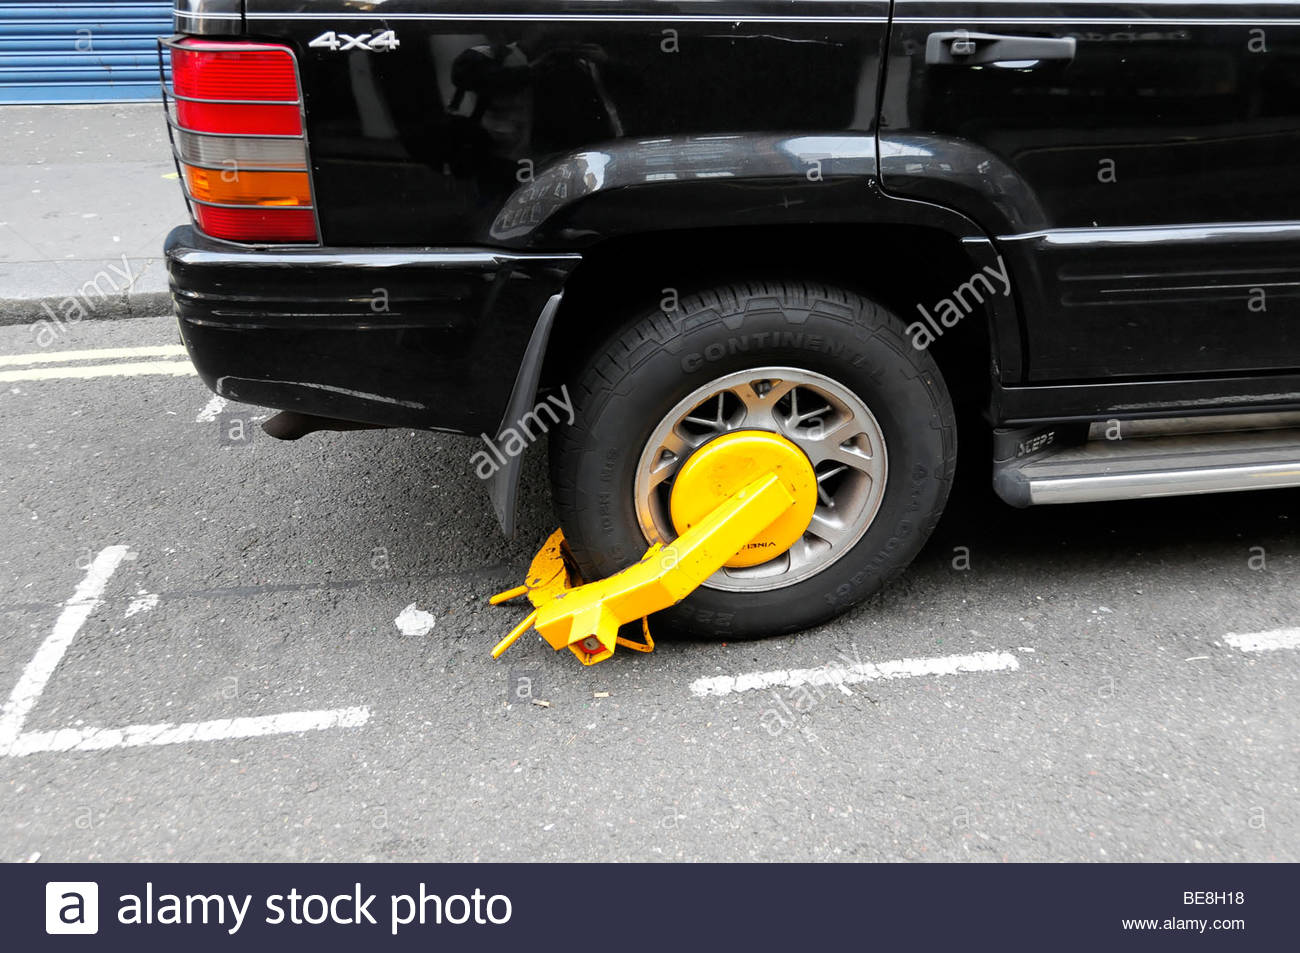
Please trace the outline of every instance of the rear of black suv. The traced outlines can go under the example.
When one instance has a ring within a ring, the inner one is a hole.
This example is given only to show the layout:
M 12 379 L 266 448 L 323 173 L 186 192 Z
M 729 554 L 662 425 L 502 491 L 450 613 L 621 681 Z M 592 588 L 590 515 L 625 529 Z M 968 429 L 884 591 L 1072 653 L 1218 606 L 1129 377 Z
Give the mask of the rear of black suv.
M 779 0 L 730 0 L 706 16 L 680 16 L 652 0 L 626 4 L 505 0 L 494 4 L 391 0 L 381 6 L 284 0 L 182 0 L 169 50 L 173 68 L 168 121 L 195 225 L 172 233 L 166 249 L 184 339 L 206 384 L 230 399 L 349 421 L 496 434 L 542 313 L 590 246 L 628 234 L 773 221 L 807 198 L 773 189 L 782 178 L 796 178 L 823 209 L 844 208 L 851 185 L 840 176 L 872 172 L 876 150 L 870 134 L 888 2 L 836 4 L 859 15 L 856 24 L 804 15 L 772 32 L 770 16 L 790 13 Z M 806 181 L 803 152 L 824 166 L 823 182 Z M 810 137 L 826 130 L 844 130 L 839 143 Z M 748 135 L 765 134 L 764 150 L 756 155 Z
M 167 118 L 195 224 L 172 233 L 166 251 L 182 335 L 205 382 L 225 397 L 284 410 L 267 426 L 291 438 L 325 427 L 410 426 L 484 436 L 466 455 L 510 533 L 523 446 L 548 438 L 554 499 L 571 565 L 587 579 L 606 577 L 682 537 L 699 512 L 745 486 L 757 458 L 800 460 L 800 526 L 734 556 L 667 614 L 681 627 L 711 634 L 754 635 L 803 629 L 860 603 L 911 562 L 942 513 L 955 468 L 958 420 L 972 437 L 962 452 L 986 455 L 998 494 L 1013 506 L 1300 486 L 1299 130 L 1300 25 L 1286 3 L 964 3 L 947 0 L 619 0 L 319 0 L 183 0 L 178 10 Z
M 547 300 L 558 292 L 577 257 L 461 247 L 360 248 L 327 246 L 323 240 L 295 48 L 288 45 L 240 38 L 177 36 L 167 42 L 172 78 L 168 106 L 171 140 L 195 224 L 172 231 L 165 248 L 181 332 L 199 373 L 212 390 L 231 399 L 320 417 L 380 425 L 444 428 L 475 433 L 498 425 L 531 331 Z

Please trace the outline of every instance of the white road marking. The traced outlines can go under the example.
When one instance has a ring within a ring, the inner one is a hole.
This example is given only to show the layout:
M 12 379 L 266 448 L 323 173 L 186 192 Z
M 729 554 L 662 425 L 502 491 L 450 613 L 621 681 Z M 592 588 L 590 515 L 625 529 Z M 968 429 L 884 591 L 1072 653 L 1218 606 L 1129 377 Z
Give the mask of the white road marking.
M 417 608 L 415 603 L 411 603 L 401 611 L 394 621 L 395 625 L 404 636 L 423 636 L 429 633 L 435 626 L 436 620 L 433 615 Z
M 97 607 L 103 604 L 103 595 L 109 579 L 124 559 L 135 558 L 126 545 L 107 546 L 95 557 L 72 597 L 65 603 L 53 629 L 24 670 L 0 714 L 0 756 L 20 756 L 43 752 L 87 751 L 223 740 L 361 726 L 370 721 L 371 709 L 363 706 L 177 724 L 167 723 L 137 725 L 120 728 L 70 728 L 24 733 L 23 727 L 52 676 L 82 626 Z M 157 594 L 144 593 L 130 605 L 146 602 L 156 604 Z
M 77 633 L 90 615 L 102 602 L 102 596 L 109 579 L 128 554 L 128 546 L 114 545 L 104 549 L 95 557 L 72 597 L 65 603 L 52 632 L 41 645 L 22 673 L 0 715 L 0 753 L 4 753 L 17 741 L 28 716 Z
M 1300 648 L 1300 628 L 1292 628 L 1254 633 L 1242 634 L 1229 633 L 1223 638 L 1227 644 L 1244 652 L 1253 652 Z
M 82 728 L 24 733 L 12 745 L 8 753 L 17 756 L 48 752 L 89 751 L 239 739 L 278 734 L 292 734 L 336 728 L 350 728 L 364 726 L 372 716 L 369 707 L 359 707 L 286 713 L 267 716 L 245 717 L 179 724 L 164 723 L 129 726 L 124 728 Z
M 0 366 L 21 366 L 50 363 L 66 363 L 91 360 L 110 360 L 151 357 L 182 357 L 187 355 L 186 349 L 180 345 L 149 346 L 58 351 L 47 351 L 13 355 L 0 355 Z
M 0 371 L 0 382 L 66 379 L 85 379 L 118 376 L 165 375 L 176 376 L 196 375 L 194 367 L 188 360 L 133 362 L 115 364 L 26 368 L 21 370 Z
M 142 591 L 140 595 L 132 599 L 124 613 L 124 618 L 128 618 L 140 612 L 146 612 L 151 611 L 157 606 L 159 599 L 159 595 L 155 593 L 147 593 Z
M 195 423 L 203 423 L 215 421 L 229 403 L 226 399 L 218 395 L 214 394 L 205 406 L 196 417 Z
M 791 687 L 802 685 L 834 685 L 842 688 L 846 685 L 874 681 L 980 672 L 1011 671 L 1018 670 L 1020 666 L 1015 656 L 1005 652 L 981 652 L 973 654 L 926 658 L 907 658 L 876 663 L 864 662 L 847 665 L 829 665 L 808 669 L 782 670 L 698 679 L 691 684 L 690 690 L 696 697 L 719 696 L 782 686 Z

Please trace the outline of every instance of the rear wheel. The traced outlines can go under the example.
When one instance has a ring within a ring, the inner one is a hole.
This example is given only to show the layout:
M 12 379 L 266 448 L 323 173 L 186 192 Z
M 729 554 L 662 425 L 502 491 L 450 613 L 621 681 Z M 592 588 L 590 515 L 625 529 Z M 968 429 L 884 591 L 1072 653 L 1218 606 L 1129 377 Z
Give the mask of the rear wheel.
M 836 289 L 797 283 L 726 285 L 681 301 L 676 313 L 640 315 L 600 348 L 571 388 L 576 418 L 550 444 L 555 503 L 573 555 L 587 578 L 606 576 L 637 561 L 651 542 L 670 542 L 677 534 L 672 505 L 676 479 L 692 456 L 724 435 L 747 431 L 779 434 L 805 454 L 816 480 L 816 501 L 805 529 L 781 540 L 781 551 L 735 560 L 664 616 L 679 628 L 702 634 L 750 637 L 802 629 L 835 616 L 872 594 L 914 558 L 943 510 L 955 465 L 956 438 L 951 401 L 930 355 L 913 348 L 900 320 L 875 302 Z

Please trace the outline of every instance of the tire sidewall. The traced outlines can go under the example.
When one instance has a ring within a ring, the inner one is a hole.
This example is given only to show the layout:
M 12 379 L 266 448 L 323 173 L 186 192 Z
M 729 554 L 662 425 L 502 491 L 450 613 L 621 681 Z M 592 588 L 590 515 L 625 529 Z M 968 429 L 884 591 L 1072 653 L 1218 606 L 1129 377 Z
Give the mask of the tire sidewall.
M 955 456 L 955 431 L 948 394 L 930 355 L 913 348 L 898 318 L 863 298 L 821 291 L 808 295 L 704 295 L 682 303 L 675 319 L 659 314 L 646 317 L 622 337 L 622 360 L 589 369 L 605 386 L 583 387 L 575 421 L 580 445 L 562 451 L 577 456 L 554 463 L 569 470 L 579 504 L 565 519 L 565 533 L 587 578 L 603 578 L 640 559 L 648 545 L 637 518 L 633 489 L 640 456 L 654 429 L 683 398 L 728 373 L 766 366 L 786 366 L 822 374 L 857 394 L 874 414 L 884 436 L 888 465 L 885 490 L 873 522 L 849 551 L 816 575 L 784 588 L 767 591 L 725 591 L 702 587 L 663 615 L 678 626 L 699 633 L 739 636 L 795 631 L 836 615 L 875 592 L 918 553 L 946 500 Z

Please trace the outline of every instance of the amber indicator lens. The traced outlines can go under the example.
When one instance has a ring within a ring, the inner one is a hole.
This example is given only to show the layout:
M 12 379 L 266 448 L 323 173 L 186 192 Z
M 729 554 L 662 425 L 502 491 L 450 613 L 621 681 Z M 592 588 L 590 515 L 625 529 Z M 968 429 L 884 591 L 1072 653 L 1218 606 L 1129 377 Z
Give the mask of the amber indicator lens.
M 311 206 L 310 183 L 306 172 L 244 171 L 234 169 L 216 170 L 183 165 L 186 184 L 193 199 L 201 202 L 232 205 Z

